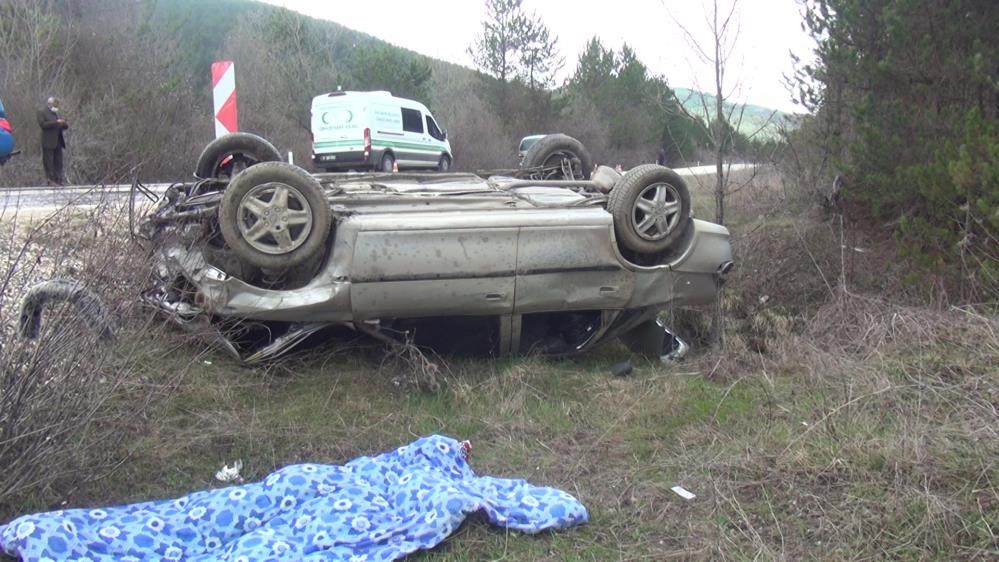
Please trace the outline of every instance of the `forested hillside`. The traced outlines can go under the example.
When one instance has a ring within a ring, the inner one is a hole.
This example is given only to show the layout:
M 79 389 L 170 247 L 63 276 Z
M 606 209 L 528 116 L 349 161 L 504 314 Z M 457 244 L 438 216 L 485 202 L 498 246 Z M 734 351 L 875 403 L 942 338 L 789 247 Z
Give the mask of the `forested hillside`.
M 652 75 L 627 45 L 617 53 L 594 40 L 579 60 L 566 60 L 543 23 L 519 13 L 519 1 L 491 0 L 494 17 L 514 14 L 497 28 L 510 39 L 506 53 L 482 52 L 487 36 L 471 47 L 481 62 L 477 71 L 426 57 L 340 25 L 249 0 L 0 0 L 0 91 L 25 155 L 11 162 L 0 176 L 0 183 L 13 185 L 36 182 L 41 178 L 35 111 L 49 94 L 59 96 L 71 127 L 69 134 L 69 180 L 90 183 L 121 175 L 141 163 L 144 178 L 170 180 L 187 175 L 199 150 L 213 135 L 209 64 L 217 59 L 235 60 L 241 129 L 268 136 L 280 149 L 295 151 L 298 163 L 309 158 L 309 101 L 313 95 L 336 89 L 384 89 L 426 102 L 449 130 L 459 170 L 515 165 L 517 140 L 527 134 L 559 131 L 578 136 L 601 162 L 630 165 L 653 160 L 660 145 L 666 146 L 675 162 L 691 161 L 704 142 L 698 125 L 678 108 L 665 77 Z M 562 62 L 575 70 L 567 84 L 556 83 L 553 76 Z M 498 70 L 485 61 L 497 57 L 509 60 Z

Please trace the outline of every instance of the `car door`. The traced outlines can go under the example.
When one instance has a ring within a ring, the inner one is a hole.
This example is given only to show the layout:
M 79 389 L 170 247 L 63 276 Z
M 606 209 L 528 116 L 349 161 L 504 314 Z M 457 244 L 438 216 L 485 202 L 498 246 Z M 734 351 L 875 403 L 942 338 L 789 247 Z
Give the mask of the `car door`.
M 601 208 L 581 208 L 577 209 L 560 209 L 538 215 L 538 219 L 522 225 L 518 239 L 515 314 L 523 314 L 569 310 L 603 310 L 623 308 L 628 302 L 634 289 L 634 274 L 622 265 L 614 246 L 612 216 Z
M 351 269 L 351 307 L 355 319 L 488 315 L 495 316 L 510 314 L 513 308 L 518 229 L 509 213 L 490 211 L 451 211 L 357 216 L 350 220 L 359 229 L 353 244 L 353 257 Z

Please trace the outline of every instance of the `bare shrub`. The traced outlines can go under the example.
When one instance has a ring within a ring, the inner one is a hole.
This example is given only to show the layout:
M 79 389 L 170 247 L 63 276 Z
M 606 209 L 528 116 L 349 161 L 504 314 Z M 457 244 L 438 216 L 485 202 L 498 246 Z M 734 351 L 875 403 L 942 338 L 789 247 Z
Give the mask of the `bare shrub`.
M 519 138 L 506 132 L 502 117 L 493 113 L 486 102 L 478 95 L 474 76 L 451 65 L 436 63 L 433 67 L 432 84 L 431 88 L 434 92 L 434 114 L 447 129 L 454 154 L 454 169 L 465 171 L 516 167 Z
M 119 462 L 110 446 L 143 410 L 143 399 L 122 401 L 121 392 L 134 373 L 135 341 L 117 347 L 102 342 L 102 332 L 87 323 L 73 302 L 55 303 L 45 310 L 38 338 L 31 340 L 18 337 L 19 303 L 34 282 L 68 276 L 104 301 L 109 321 L 125 334 L 148 334 L 148 315 L 139 314 L 136 297 L 147 272 L 142 253 L 130 247 L 125 210 L 102 204 L 81 215 L 65 210 L 36 224 L 8 212 L 0 224 L 0 242 L 5 248 L 0 269 L 0 326 L 3 344 L 0 348 L 0 464 L 6 468 L 0 476 L 0 505 L 13 506 L 28 496 L 43 502 L 60 491 L 98 477 Z
M 297 155 L 299 164 L 305 166 L 312 150 L 311 129 L 311 101 L 314 96 L 336 90 L 341 71 L 333 55 L 340 45 L 339 28 L 325 28 L 307 16 L 283 10 L 257 10 L 240 19 L 226 38 L 223 54 L 234 61 L 236 68 L 236 83 L 239 94 L 241 129 L 267 137 L 281 150 L 291 150 Z
M 415 388 L 425 392 L 436 393 L 441 392 L 442 384 L 446 382 L 449 371 L 447 364 L 439 357 L 431 358 L 426 351 L 409 341 L 402 343 L 396 343 L 389 345 L 388 352 L 383 359 L 381 367 L 391 373 L 396 373 L 392 380 L 397 386 Z

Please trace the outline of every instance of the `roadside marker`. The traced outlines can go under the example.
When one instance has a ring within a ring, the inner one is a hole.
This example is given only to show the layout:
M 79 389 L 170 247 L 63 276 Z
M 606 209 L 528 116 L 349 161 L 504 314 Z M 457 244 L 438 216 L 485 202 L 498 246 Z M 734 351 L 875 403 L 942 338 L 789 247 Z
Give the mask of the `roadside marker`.
M 235 87 L 235 73 L 233 61 L 216 61 L 211 65 L 212 79 L 212 90 L 215 116 L 214 120 L 216 138 L 231 133 L 238 132 L 237 107 L 237 97 Z

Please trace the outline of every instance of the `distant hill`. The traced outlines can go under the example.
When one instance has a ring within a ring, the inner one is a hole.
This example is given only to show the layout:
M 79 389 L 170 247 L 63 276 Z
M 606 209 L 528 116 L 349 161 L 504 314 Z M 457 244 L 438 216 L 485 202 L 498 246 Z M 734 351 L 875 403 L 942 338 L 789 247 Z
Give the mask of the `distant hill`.
M 755 133 L 764 136 L 776 136 L 779 124 L 785 124 L 793 128 L 797 120 L 796 115 L 754 104 L 737 104 L 726 101 L 723 108 L 727 115 L 731 111 L 733 121 L 737 120 L 741 112 L 742 119 L 737 130 L 747 136 Z M 685 109 L 691 114 L 702 119 L 706 119 L 705 106 L 712 117 L 715 106 L 715 96 L 686 88 L 672 88 Z

